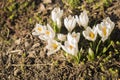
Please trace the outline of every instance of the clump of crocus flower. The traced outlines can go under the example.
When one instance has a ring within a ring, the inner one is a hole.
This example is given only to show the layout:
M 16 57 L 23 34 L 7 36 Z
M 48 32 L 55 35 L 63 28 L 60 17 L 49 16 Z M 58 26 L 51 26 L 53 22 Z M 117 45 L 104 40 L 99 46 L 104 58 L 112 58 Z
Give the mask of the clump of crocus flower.
M 38 24 L 38 23 L 36 24 L 34 29 L 33 30 L 32 34 L 39 37 L 40 39 L 45 41 L 47 42 L 46 49 L 48 50 L 47 55 L 51 55 L 54 54 L 61 49 L 65 51 L 67 53 L 71 55 L 78 56 L 76 55 L 80 52 L 78 42 L 82 43 L 82 41 L 80 39 L 80 35 L 82 35 L 83 35 L 85 39 L 91 41 L 91 42 L 95 42 L 98 36 L 98 33 L 101 38 L 101 41 L 104 42 L 107 40 L 113 30 L 115 25 L 114 22 L 111 21 L 109 17 L 108 17 L 101 22 L 102 23 L 97 24 L 92 27 L 91 27 L 88 25 L 89 21 L 88 14 L 87 16 L 87 11 L 84 10 L 78 17 L 77 15 L 73 16 L 69 15 L 68 17 L 65 17 L 63 21 L 64 21 L 64 25 L 61 24 L 62 22 L 61 23 L 62 19 L 61 21 L 63 14 L 63 10 L 59 10 L 61 9 L 59 7 L 55 8 L 54 8 L 51 13 L 51 16 L 53 23 L 57 24 L 57 26 L 60 30 L 61 26 L 63 26 L 69 31 L 67 32 L 69 33 L 65 34 L 58 32 L 59 33 L 55 32 L 58 30 L 53 29 L 54 27 L 49 25 L 48 23 L 45 27 L 45 25 Z M 76 27 L 76 22 L 79 26 L 83 26 L 84 27 L 84 31 L 82 31 L 82 34 L 79 33 L 81 32 L 75 32 L 74 28 Z M 91 56 L 93 60 L 94 59 L 92 55 L 94 55 L 94 51 L 89 47 L 88 51 L 89 59 Z M 98 42 L 98 44 L 95 50 L 96 50 L 97 53 L 98 49 L 98 48 L 100 44 Z

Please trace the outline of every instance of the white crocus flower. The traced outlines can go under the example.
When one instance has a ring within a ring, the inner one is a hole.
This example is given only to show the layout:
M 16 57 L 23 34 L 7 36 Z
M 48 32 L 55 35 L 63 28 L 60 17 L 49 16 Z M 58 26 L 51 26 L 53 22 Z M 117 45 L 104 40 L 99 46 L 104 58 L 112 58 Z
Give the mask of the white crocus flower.
M 106 39 L 108 39 L 109 36 L 114 28 L 115 24 L 111 21 L 109 17 L 107 17 L 107 18 L 103 20 L 104 21 L 100 23 L 102 24 L 98 24 L 97 27 L 98 34 L 102 37 L 102 39 L 103 43 Z
M 60 34 L 57 34 L 58 39 L 61 41 L 66 41 L 66 38 L 67 36 L 63 34 L 59 33 Z
M 55 37 L 55 33 L 52 28 L 49 24 L 47 24 L 47 28 L 44 32 L 44 34 L 39 36 L 39 37 L 41 40 L 45 40 L 45 41 L 49 39 L 54 39 Z
M 78 44 L 80 37 L 80 33 L 76 33 L 74 31 L 71 35 L 71 33 L 68 33 L 67 38 L 68 42 L 72 44 Z
M 97 32 L 96 27 L 92 27 L 94 28 L 92 29 L 89 27 L 88 26 L 84 32 L 83 30 L 83 36 L 87 39 L 91 41 L 95 41 L 97 36 Z
M 61 28 L 61 18 L 63 14 L 63 10 L 59 10 L 61 9 L 58 7 L 57 7 L 53 9 L 51 13 L 51 16 L 54 23 L 56 23 L 59 28 Z
M 40 24 L 36 23 L 34 30 L 32 33 L 32 35 L 37 35 L 38 36 L 44 33 L 45 29 L 46 31 L 46 26 L 44 26 Z
M 64 19 L 64 24 L 67 30 L 70 32 L 74 29 L 76 24 L 76 20 L 75 20 L 74 16 L 69 15 L 69 16 Z
M 98 33 L 102 38 L 103 43 L 106 39 L 108 39 L 110 33 L 110 29 L 105 25 L 99 24 L 97 24 L 97 31 Z
M 115 25 L 114 22 L 111 21 L 109 17 L 107 17 L 107 18 L 103 20 L 104 24 L 105 24 L 109 27 L 107 28 L 110 28 L 111 32 L 110 30 L 111 33 L 112 31 L 113 30 Z
M 55 53 L 59 50 L 60 50 L 61 46 L 60 47 L 60 43 L 55 40 L 53 40 L 49 39 L 48 41 L 48 45 L 46 47 L 47 51 L 48 50 L 47 54 L 48 56 Z
M 88 25 L 89 19 L 86 11 L 84 10 L 79 16 L 79 18 L 77 15 L 75 16 L 76 20 L 80 27 L 81 24 L 85 29 L 86 29 Z
M 78 44 L 71 44 L 67 41 L 65 41 L 64 46 L 62 44 L 61 46 L 64 51 L 69 54 L 73 55 L 77 55 L 78 51 Z

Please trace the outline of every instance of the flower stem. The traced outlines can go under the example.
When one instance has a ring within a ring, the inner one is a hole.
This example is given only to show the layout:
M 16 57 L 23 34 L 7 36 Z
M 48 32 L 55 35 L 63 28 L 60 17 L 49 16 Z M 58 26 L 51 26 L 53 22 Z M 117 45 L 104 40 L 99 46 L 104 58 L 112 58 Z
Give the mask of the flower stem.
M 105 50 L 104 49 L 102 53 L 104 53 L 109 49 L 112 44 L 112 42 L 110 42 L 110 43 Z
M 98 51 L 100 45 L 102 41 L 103 40 L 100 40 L 96 48 L 96 53 L 97 55 Z
M 54 24 L 53 22 L 53 26 L 55 33 L 59 33 L 60 31 L 60 30 L 55 22 Z
M 106 52 L 106 50 L 107 52 L 110 47 L 111 47 L 112 43 L 111 41 L 110 43 L 106 48 L 105 46 L 99 55 L 100 55 L 100 56 Z

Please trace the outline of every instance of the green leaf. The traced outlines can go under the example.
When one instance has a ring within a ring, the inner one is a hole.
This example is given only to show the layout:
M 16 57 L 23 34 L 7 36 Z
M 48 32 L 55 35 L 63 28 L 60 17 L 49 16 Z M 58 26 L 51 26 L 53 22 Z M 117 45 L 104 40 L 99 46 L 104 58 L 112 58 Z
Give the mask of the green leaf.
M 57 24 L 53 22 L 53 31 L 54 29 L 55 33 L 59 33 L 60 31 L 60 30 L 57 25 Z
M 10 17 L 9 15 L 9 19 L 13 19 L 14 18 L 14 14 L 13 13 Z
M 118 41 L 115 43 L 118 45 L 120 45 L 120 42 Z
M 107 49 L 105 46 L 103 49 L 103 53 L 104 53 L 108 50 Z
M 101 45 L 102 40 L 100 40 L 96 48 L 96 52 L 95 53 L 97 54 L 99 49 L 100 43 Z
M 89 47 L 88 54 L 88 58 L 90 61 L 94 60 L 95 55 L 94 57 L 94 51 L 90 48 Z

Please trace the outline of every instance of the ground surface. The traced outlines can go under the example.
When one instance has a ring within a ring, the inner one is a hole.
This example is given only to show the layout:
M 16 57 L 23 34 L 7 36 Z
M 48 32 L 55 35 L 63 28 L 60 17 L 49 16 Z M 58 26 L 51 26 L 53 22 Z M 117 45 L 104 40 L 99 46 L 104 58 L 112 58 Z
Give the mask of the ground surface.
M 49 56 L 49 58 L 46 54 L 46 49 L 45 51 L 44 47 L 46 43 L 42 41 L 36 37 L 31 34 L 35 24 L 40 21 L 42 24 L 46 24 L 48 19 L 49 17 L 50 19 L 50 13 L 52 9 L 56 6 L 60 6 L 65 11 L 64 16 L 71 14 L 80 14 L 78 13 L 82 10 L 73 10 L 61 2 L 61 0 L 52 1 L 48 0 L 42 0 L 44 1 L 36 0 L 31 0 L 27 1 L 21 0 L 14 1 L 10 0 L 6 1 L 2 0 L 4 1 L 0 1 L 0 80 L 52 80 L 108 80 L 115 80 L 120 79 L 120 44 L 115 44 L 115 48 L 118 50 L 118 54 L 112 54 L 112 55 L 105 63 L 103 60 L 104 56 L 92 62 L 86 61 L 88 62 L 83 63 L 81 62 L 78 64 L 73 63 L 67 60 L 63 55 L 63 51 L 59 51 L 57 54 Z M 86 8 L 90 13 L 88 14 L 91 19 L 91 24 L 95 21 L 99 22 L 104 18 L 109 16 L 114 23 L 115 21 L 115 28 L 112 34 L 111 35 L 111 39 L 115 42 L 120 41 L 120 1 L 118 0 L 113 0 L 113 2 L 108 6 L 110 7 L 105 7 L 101 9 L 95 9 L 93 10 L 90 6 L 93 4 L 87 4 L 83 2 Z

